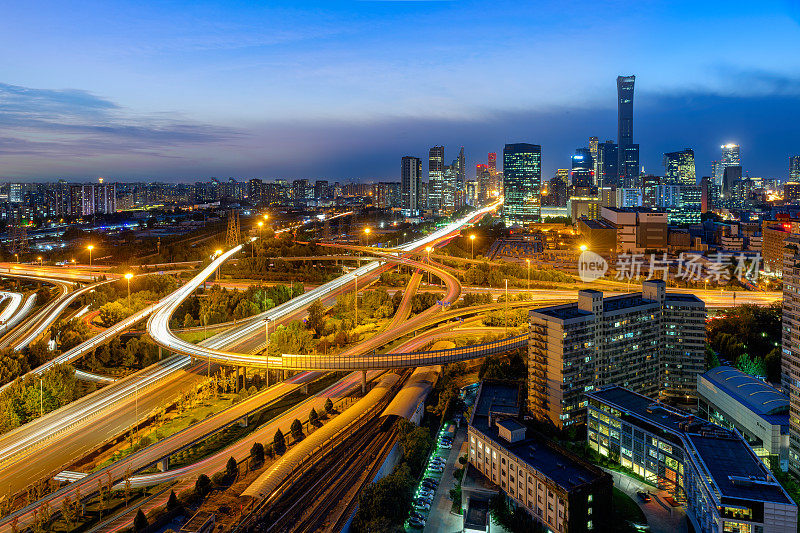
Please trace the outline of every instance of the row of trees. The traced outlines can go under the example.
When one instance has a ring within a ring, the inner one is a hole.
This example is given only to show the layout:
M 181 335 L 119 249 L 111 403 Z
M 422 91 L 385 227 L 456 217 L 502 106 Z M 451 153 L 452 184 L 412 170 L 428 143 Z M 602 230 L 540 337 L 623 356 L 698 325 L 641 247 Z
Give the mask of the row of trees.
M 158 346 L 148 337 L 133 337 L 124 342 L 118 337 L 113 339 L 110 343 L 104 344 L 91 352 L 85 362 L 87 368 L 93 372 L 102 372 L 107 369 L 118 369 L 122 367 L 129 369 L 141 369 L 155 363 L 158 358 Z
M 752 375 L 765 376 L 768 380 L 776 383 L 780 381 L 781 356 L 780 352 L 781 336 L 781 304 L 774 304 L 766 307 L 747 304 L 726 310 L 723 316 L 711 320 L 706 326 L 707 340 L 711 349 L 707 359 L 709 368 L 720 364 L 719 358 L 726 360 L 743 371 Z
M 263 312 L 288 301 L 304 292 L 304 287 L 300 282 L 287 285 L 266 286 L 259 284 L 250 286 L 245 291 L 233 290 L 214 285 L 208 290 L 202 293 L 202 298 L 195 295 L 188 298 L 175 313 L 172 326 L 174 328 L 216 324 L 246 318 Z
M 74 368 L 68 365 L 57 365 L 37 377 L 30 376 L 15 381 L 0 394 L 0 433 L 5 433 L 39 416 L 41 412 L 47 413 L 71 402 L 75 399 L 77 382 L 75 375 Z
M 406 420 L 400 420 L 399 442 L 402 453 L 402 459 L 389 475 L 374 483 L 367 485 L 359 496 L 359 507 L 351 527 L 355 533 L 380 531 L 385 532 L 404 532 L 403 525 L 412 501 L 414 485 L 422 472 L 433 441 L 428 429 L 416 425 Z

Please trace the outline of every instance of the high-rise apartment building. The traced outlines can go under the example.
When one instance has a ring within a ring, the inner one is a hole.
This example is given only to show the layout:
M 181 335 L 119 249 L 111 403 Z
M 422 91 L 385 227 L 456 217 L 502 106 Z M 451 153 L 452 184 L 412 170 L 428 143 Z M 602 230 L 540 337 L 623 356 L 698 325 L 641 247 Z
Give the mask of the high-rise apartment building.
M 493 172 L 497 172 L 497 154 L 493 152 L 489 152 L 487 160 L 489 169 Z
M 624 187 L 635 187 L 639 172 L 639 146 L 634 144 L 634 134 L 633 108 L 635 76 L 617 76 L 618 113 L 618 135 L 617 139 L 618 149 L 618 168 L 620 185 Z
M 444 174 L 444 146 L 435 146 L 429 149 L 428 182 L 428 209 L 439 210 L 442 202 L 442 193 Z
M 525 224 L 532 222 L 538 222 L 540 218 L 541 157 L 541 146 L 525 143 L 505 144 L 503 156 L 504 190 L 505 196 L 503 208 L 503 218 L 506 225 Z
M 800 475 L 800 235 L 793 234 L 786 237 L 784 241 L 782 278 L 783 288 L 782 327 L 782 353 L 781 361 L 782 389 L 790 396 L 789 415 L 790 424 L 789 441 L 789 469 L 796 475 Z
M 682 398 L 695 397 L 697 375 L 704 371 L 705 303 L 692 294 L 666 293 L 666 283 L 661 280 L 644 281 L 641 293 L 604 298 L 602 291 L 580 290 L 577 303 L 536 309 L 529 313 L 528 397 L 530 413 L 559 427 L 583 423 L 585 419 L 585 392 L 612 385 L 620 385 L 653 398 L 660 396 Z
M 477 199 L 478 205 L 486 205 L 491 197 L 492 196 L 491 191 L 492 171 L 487 165 L 479 164 L 476 165 Z
M 410 215 L 418 215 L 423 205 L 422 165 L 419 158 L 411 156 L 404 156 L 401 160 L 401 192 L 403 205 L 403 209 Z

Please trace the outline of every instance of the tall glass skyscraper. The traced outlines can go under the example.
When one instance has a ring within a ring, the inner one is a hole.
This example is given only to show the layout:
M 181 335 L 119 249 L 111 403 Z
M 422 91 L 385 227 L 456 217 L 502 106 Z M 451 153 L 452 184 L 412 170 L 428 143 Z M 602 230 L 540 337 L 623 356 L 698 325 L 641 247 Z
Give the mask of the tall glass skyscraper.
M 700 222 L 701 204 L 701 190 L 697 184 L 694 151 L 688 148 L 681 151 L 664 154 L 664 180 L 661 206 L 666 208 L 670 223 L 681 224 L 694 224 Z
M 672 185 L 682 185 L 693 186 L 697 184 L 696 178 L 695 159 L 693 150 L 687 147 L 685 150 L 674 152 L 664 154 L 665 179 L 665 183 Z
M 795 155 L 789 157 L 789 181 L 793 181 L 796 182 L 800 181 L 800 155 Z
M 441 207 L 442 193 L 442 186 L 444 170 L 444 146 L 435 146 L 429 149 L 428 182 L 428 208 L 437 210 Z
M 635 76 L 617 76 L 618 107 L 618 162 L 619 182 L 622 187 L 635 187 L 639 172 L 639 154 L 638 145 L 634 144 L 633 133 L 634 129 L 633 116 L 633 108 Z
M 541 154 L 541 146 L 524 143 L 506 144 L 503 151 L 504 188 L 505 196 L 503 210 L 503 219 L 507 226 L 540 221 Z
M 723 185 L 723 177 L 726 168 L 732 166 L 741 166 L 740 151 L 740 145 L 729 143 L 720 147 L 722 156 L 720 160 L 712 162 L 712 174 L 717 184 L 721 186 Z

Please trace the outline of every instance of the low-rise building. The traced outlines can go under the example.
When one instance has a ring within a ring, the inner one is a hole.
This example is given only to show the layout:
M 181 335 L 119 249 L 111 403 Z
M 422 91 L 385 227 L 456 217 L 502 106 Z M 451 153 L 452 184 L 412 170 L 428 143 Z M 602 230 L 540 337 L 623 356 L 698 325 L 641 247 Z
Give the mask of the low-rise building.
M 587 441 L 590 447 L 656 484 L 684 506 L 695 530 L 699 533 L 795 533 L 797 526 L 797 506 L 768 469 L 738 433 L 707 422 L 686 412 L 672 408 L 624 388 L 616 386 L 587 393 L 588 403 Z
M 765 459 L 777 459 L 782 462 L 788 461 L 789 397 L 766 383 L 735 368 L 727 366 L 719 366 L 708 371 L 698 377 L 697 389 L 700 415 L 710 421 L 727 428 L 739 431 L 758 456 Z
M 538 436 L 521 421 L 521 394 L 520 385 L 484 379 L 479 388 L 468 426 L 469 456 L 467 461 L 520 507 L 552 531 L 573 533 L 595 531 L 607 531 L 610 525 L 611 513 L 612 479 L 609 474 L 542 437 Z

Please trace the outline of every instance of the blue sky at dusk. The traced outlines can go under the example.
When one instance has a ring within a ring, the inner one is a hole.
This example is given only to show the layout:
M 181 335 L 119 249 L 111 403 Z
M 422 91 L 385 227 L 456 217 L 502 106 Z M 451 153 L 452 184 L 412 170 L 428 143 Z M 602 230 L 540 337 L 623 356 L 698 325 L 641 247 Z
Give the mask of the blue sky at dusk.
M 707 175 L 721 143 L 740 142 L 744 169 L 753 176 L 786 177 L 788 156 L 800 150 L 800 1 L 747 2 L 581 1 L 482 2 L 450 1 L 206 2 L 21 2 L 3 7 L 0 36 L 0 176 L 29 179 L 88 178 L 191 180 L 213 176 L 351 179 L 398 179 L 401 155 L 426 157 L 430 145 L 445 144 L 447 160 L 455 157 L 459 146 L 464 144 L 470 168 L 509 141 L 542 144 L 545 179 L 568 164 L 570 154 L 593 134 L 603 140 L 616 138 L 616 75 L 636 74 L 635 137 L 646 171 L 662 174 L 661 153 L 691 147 L 697 151 L 698 175 Z

